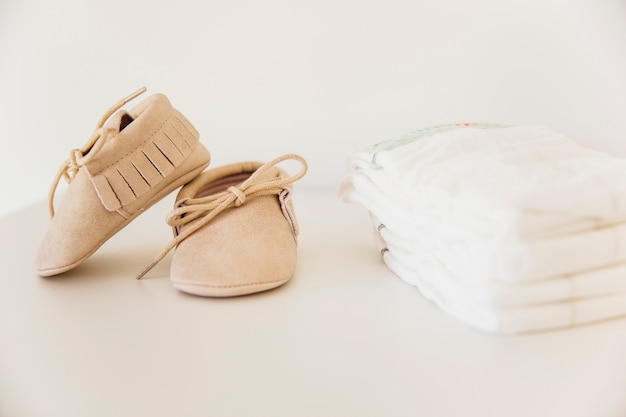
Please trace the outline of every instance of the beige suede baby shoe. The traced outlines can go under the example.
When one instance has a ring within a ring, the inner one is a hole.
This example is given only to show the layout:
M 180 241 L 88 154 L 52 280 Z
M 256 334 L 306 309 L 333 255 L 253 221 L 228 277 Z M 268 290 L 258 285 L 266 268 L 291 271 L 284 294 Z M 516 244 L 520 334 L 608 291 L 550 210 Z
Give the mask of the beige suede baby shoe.
M 70 270 L 80 264 L 98 249 L 101 245 L 145 210 L 165 196 L 191 180 L 205 169 L 209 163 L 210 155 L 206 148 L 199 142 L 199 134 L 186 118 L 172 106 L 164 95 L 153 94 L 129 111 L 119 109 L 130 101 L 147 90 L 143 88 L 121 100 L 104 114 L 91 138 L 83 148 L 72 150 L 68 159 L 61 167 L 50 190 L 49 199 L 49 209 L 52 219 L 40 245 L 35 261 L 37 273 L 41 276 L 50 276 Z M 53 200 L 58 183 L 62 177 L 70 183 L 55 213 Z
M 167 221 L 173 228 L 175 239 L 137 278 L 140 278 L 172 249 L 177 247 L 172 259 L 170 277 L 174 287 L 184 292 L 201 296 L 228 297 L 254 293 L 271 289 L 286 283 L 295 273 L 298 228 L 291 200 L 291 184 L 304 176 L 307 169 L 306 161 L 298 155 L 288 154 L 275 159 L 265 164 L 254 162 L 237 163 L 208 170 L 183 187 L 178 194 L 174 210 L 169 215 Z M 301 170 L 291 177 L 275 165 L 290 159 L 298 161 L 301 165 Z

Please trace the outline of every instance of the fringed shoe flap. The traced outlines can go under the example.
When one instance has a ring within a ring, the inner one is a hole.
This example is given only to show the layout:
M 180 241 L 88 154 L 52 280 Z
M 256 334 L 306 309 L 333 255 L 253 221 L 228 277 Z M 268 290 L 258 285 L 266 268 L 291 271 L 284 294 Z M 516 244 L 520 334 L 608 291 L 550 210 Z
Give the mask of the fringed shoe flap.
M 104 207 L 109 211 L 115 211 L 130 204 L 156 187 L 185 160 L 195 147 L 198 142 L 198 133 L 178 111 L 172 109 L 171 113 L 158 127 L 154 132 L 147 131 L 143 138 L 136 139 L 128 136 L 137 134 L 124 130 L 118 135 L 112 138 L 110 142 L 119 141 L 134 141 L 135 145 L 130 147 L 123 155 L 98 171 L 92 172 L 93 166 L 87 166 L 94 187 Z M 125 142 L 124 147 L 130 145 Z M 113 147 L 118 145 L 111 143 Z

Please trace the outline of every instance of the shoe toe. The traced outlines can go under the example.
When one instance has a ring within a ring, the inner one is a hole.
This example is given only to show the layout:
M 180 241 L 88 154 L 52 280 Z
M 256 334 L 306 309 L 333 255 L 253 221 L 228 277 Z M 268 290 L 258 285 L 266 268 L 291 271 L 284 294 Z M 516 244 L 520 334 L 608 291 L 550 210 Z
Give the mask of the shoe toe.
M 112 230 L 116 230 L 123 224 L 125 219 L 118 214 L 109 212 L 104 209 L 90 183 L 86 172 L 81 169 L 64 196 L 41 242 L 35 258 L 35 264 L 38 274 L 42 276 L 49 276 L 61 273 L 73 268 L 85 260 L 110 236 Z
M 254 293 L 271 289 L 286 283 L 294 274 L 296 262 L 296 242 L 290 227 L 281 213 L 279 204 L 274 195 L 258 198 L 240 207 L 228 209 L 220 215 L 219 220 L 204 227 L 185 239 L 177 248 L 171 263 L 171 279 L 174 286 L 184 292 L 202 296 L 227 297 Z

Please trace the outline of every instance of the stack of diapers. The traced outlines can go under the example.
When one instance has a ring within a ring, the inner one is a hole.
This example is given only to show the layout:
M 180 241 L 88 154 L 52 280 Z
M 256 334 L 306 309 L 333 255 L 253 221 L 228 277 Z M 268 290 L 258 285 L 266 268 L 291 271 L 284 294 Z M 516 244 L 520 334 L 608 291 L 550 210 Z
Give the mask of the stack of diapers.
M 582 147 L 566 137 L 545 127 L 474 124 L 454 124 L 423 129 L 351 154 L 347 157 L 347 174 L 340 187 L 340 196 L 345 201 L 359 204 L 370 212 L 376 240 L 387 267 L 449 314 L 476 328 L 492 333 L 511 334 L 560 328 L 626 316 L 626 160 Z

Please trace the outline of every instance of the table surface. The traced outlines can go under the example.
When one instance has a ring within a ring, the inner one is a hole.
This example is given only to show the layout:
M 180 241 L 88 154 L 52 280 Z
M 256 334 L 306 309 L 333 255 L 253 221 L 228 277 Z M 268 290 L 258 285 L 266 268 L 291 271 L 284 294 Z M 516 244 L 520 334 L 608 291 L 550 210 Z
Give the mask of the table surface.
M 190 296 L 173 289 L 168 278 L 170 255 L 141 282 L 133 277 L 172 238 L 164 219 L 173 197 L 167 197 L 112 238 L 79 268 L 56 277 L 40 278 L 34 273 L 33 255 L 48 222 L 44 202 L 0 219 L 3 236 L 0 255 L 0 416 L 22 417 L 55 416 L 375 416 L 567 416 L 622 417 L 626 415 L 626 318 L 565 330 L 519 336 L 492 336 L 472 329 L 448 316 L 385 268 L 377 252 L 367 214 L 359 206 L 343 203 L 331 192 L 295 191 L 295 205 L 301 228 L 298 268 L 293 279 L 283 287 L 261 294 L 229 299 L 214 299 Z

